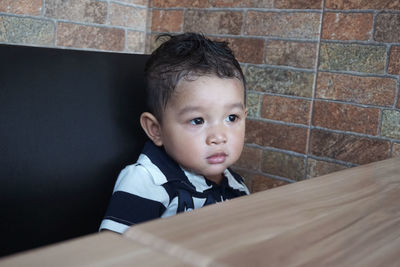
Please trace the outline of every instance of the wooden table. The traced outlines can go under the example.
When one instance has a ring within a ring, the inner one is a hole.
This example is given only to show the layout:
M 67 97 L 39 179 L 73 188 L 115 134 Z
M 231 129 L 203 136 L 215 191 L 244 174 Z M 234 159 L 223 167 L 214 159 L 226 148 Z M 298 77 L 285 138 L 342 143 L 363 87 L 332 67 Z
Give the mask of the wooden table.
M 147 266 L 162 267 L 181 266 L 188 266 L 177 258 L 152 249 L 144 245 L 122 237 L 121 235 L 110 232 L 102 232 L 100 233 L 86 236 L 37 249 L 35 249 L 6 257 L 0 259 L 0 266 L 9 267 L 25 267 L 36 266 L 45 267 L 80 266 Z
M 0 259 L 0 266 L 119 266 L 123 265 L 148 266 L 350 266 L 400 266 L 400 158 L 395 158 L 342 171 L 247 196 L 172 217 L 153 221 L 132 227 L 122 236 L 110 233 L 101 233 Z
M 199 266 L 213 265 L 230 266 L 400 266 L 400 158 L 395 158 L 334 173 L 317 178 L 273 189 L 223 203 L 203 208 L 199 210 L 166 219 L 158 220 L 131 228 L 125 233 L 126 237 L 174 256 L 188 263 Z

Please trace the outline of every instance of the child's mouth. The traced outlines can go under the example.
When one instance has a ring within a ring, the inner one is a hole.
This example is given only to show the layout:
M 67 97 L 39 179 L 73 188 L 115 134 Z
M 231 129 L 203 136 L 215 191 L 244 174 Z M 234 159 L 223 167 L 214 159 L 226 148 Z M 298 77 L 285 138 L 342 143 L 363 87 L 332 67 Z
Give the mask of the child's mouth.
M 208 157 L 207 158 L 208 163 L 211 164 L 219 164 L 225 162 L 227 155 L 228 154 L 222 153 L 218 153 L 213 155 L 212 155 Z

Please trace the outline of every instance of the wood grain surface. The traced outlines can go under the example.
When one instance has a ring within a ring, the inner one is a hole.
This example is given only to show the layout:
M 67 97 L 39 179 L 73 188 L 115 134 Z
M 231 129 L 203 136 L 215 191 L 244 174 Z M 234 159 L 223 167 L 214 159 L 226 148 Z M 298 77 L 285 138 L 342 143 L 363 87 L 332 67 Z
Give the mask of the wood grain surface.
M 188 264 L 198 266 L 400 266 L 400 158 L 395 158 L 338 172 L 254 194 L 165 219 L 157 220 L 132 227 L 125 233 L 125 237 L 180 259 Z
M 9 267 L 40 266 L 40 267 L 85 266 L 153 266 L 155 267 L 164 266 L 168 267 L 173 266 L 188 266 L 175 257 L 169 256 L 159 251 L 155 251 L 150 248 L 131 240 L 128 240 L 117 234 L 110 232 L 103 232 L 48 246 L 20 253 L 0 259 L 0 266 Z

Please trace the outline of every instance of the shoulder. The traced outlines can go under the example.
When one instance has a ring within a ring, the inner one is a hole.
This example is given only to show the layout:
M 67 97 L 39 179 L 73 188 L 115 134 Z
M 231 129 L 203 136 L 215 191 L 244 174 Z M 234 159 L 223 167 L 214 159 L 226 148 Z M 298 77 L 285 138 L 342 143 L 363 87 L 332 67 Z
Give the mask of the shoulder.
M 143 155 L 141 155 L 137 163 L 130 165 L 126 166 L 120 173 L 118 177 L 114 188 L 114 192 L 120 191 L 132 194 L 140 197 L 157 201 L 162 203 L 166 205 L 169 201 L 169 196 L 165 189 L 162 185 L 164 184 L 164 178 L 162 174 L 160 175 L 152 170 L 153 164 L 150 162 L 143 161 Z
M 167 182 L 167 180 L 163 173 L 159 170 L 157 166 L 153 164 L 149 158 L 146 155 L 142 154 L 139 157 L 138 161 L 134 164 L 126 166 L 120 173 L 116 183 L 116 187 L 124 186 L 130 183 L 148 183 L 156 185 L 161 185 Z

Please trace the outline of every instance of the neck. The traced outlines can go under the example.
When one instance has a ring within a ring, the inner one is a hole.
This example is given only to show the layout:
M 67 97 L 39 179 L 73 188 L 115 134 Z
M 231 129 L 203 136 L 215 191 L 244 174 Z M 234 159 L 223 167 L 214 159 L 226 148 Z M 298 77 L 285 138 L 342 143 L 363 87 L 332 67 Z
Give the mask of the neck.
M 222 175 L 224 174 L 218 174 L 220 175 L 206 176 L 205 176 L 207 179 L 219 185 L 221 182 L 224 176 Z

